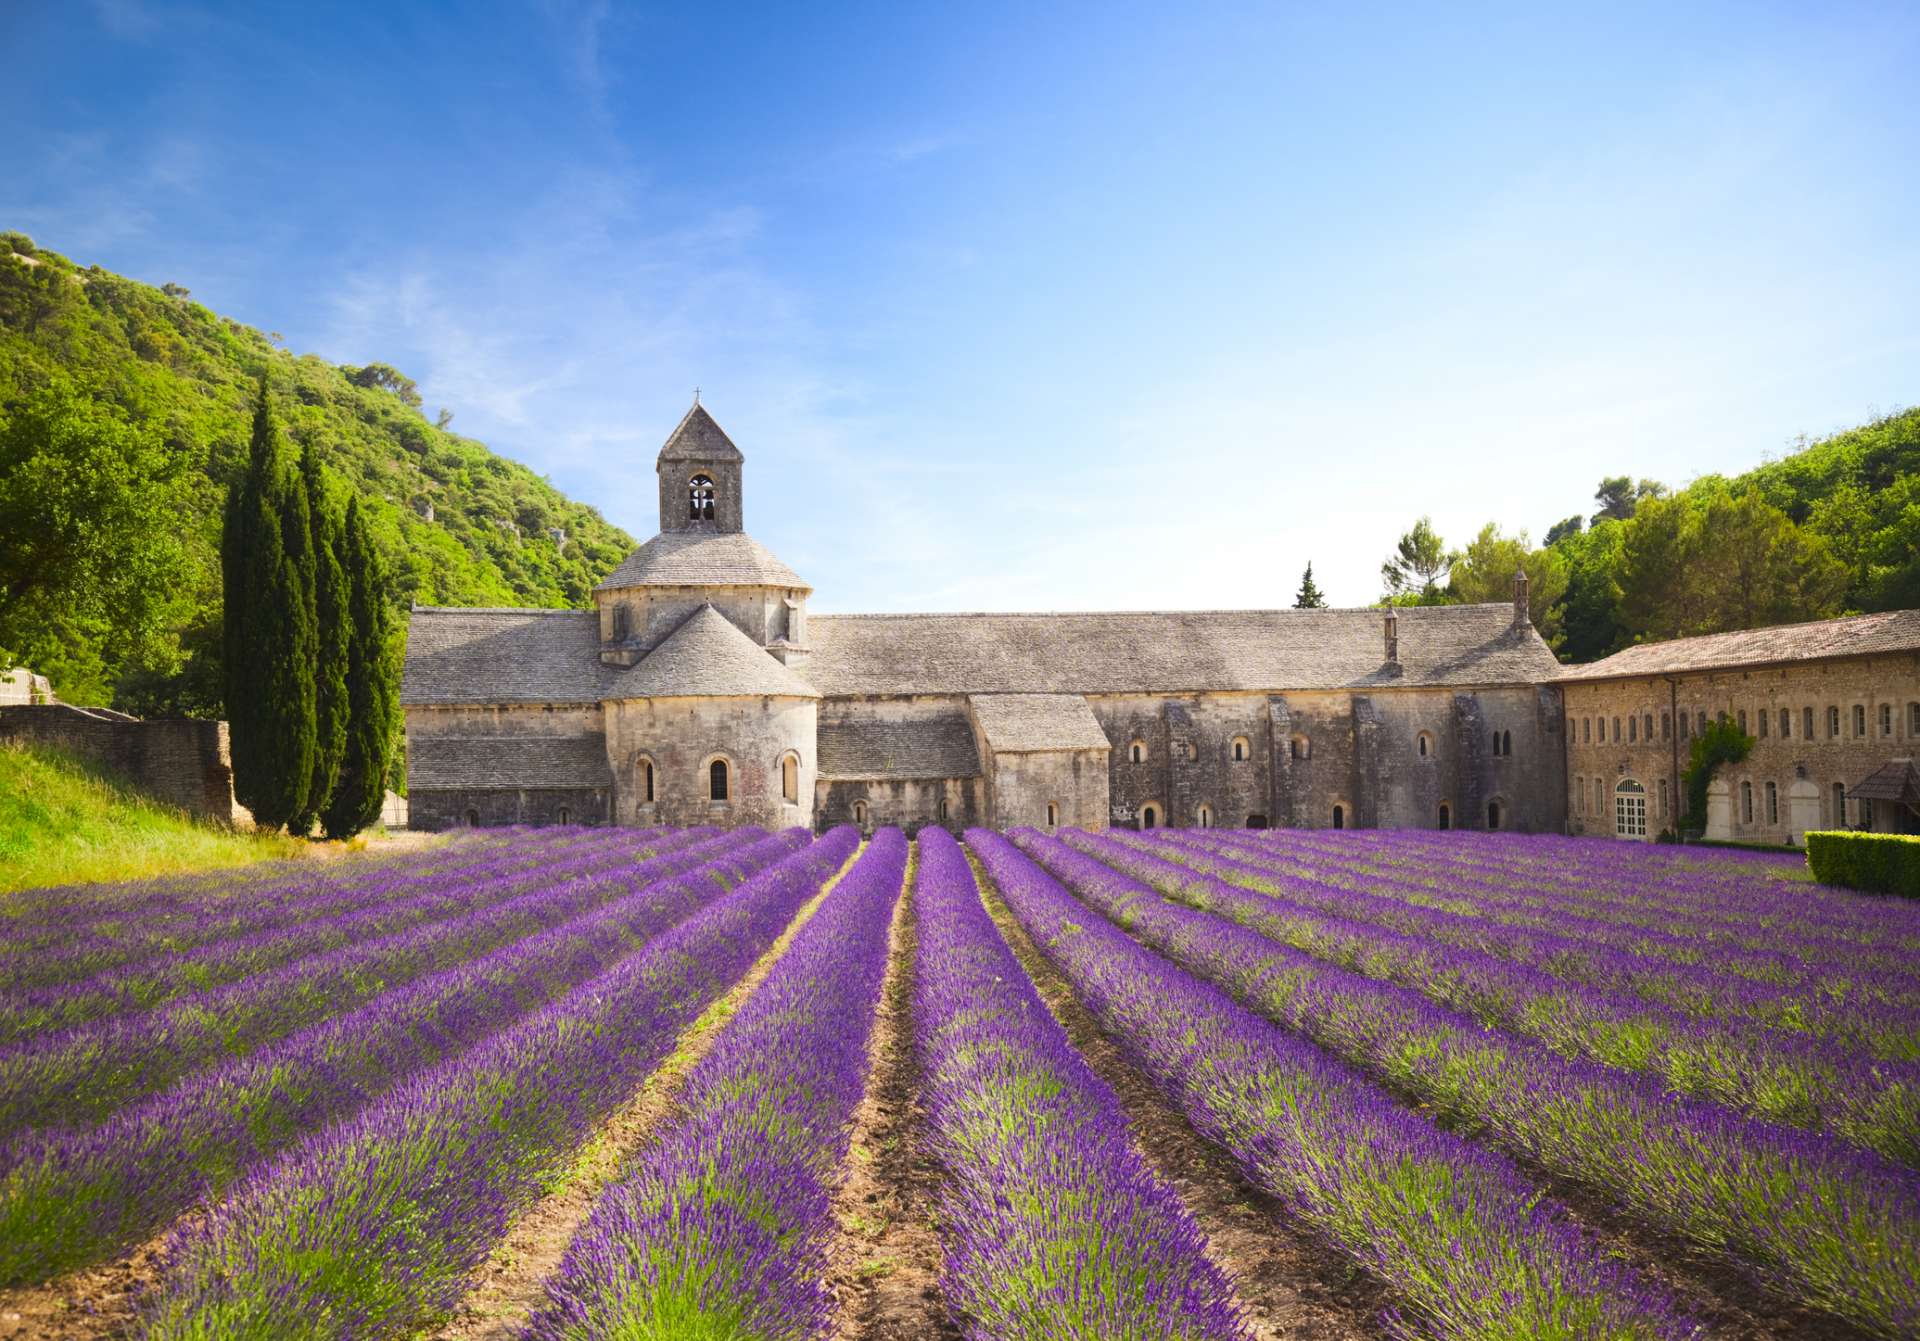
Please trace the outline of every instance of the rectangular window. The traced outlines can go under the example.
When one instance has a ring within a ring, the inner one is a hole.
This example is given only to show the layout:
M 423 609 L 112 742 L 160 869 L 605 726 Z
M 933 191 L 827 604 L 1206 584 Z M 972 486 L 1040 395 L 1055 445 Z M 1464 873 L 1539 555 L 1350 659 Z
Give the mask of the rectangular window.
M 1691 737 L 1691 715 L 1683 711 L 1679 717 L 1680 738 L 1684 740 Z
M 1592 740 L 1591 723 L 1591 718 L 1582 718 L 1582 742 L 1590 744 Z
M 1663 711 L 1661 715 L 1661 737 L 1663 741 L 1672 739 L 1672 715 L 1670 711 Z
M 1879 708 L 1880 734 L 1884 737 L 1889 737 L 1893 735 L 1892 704 L 1882 703 Z
M 1789 709 L 1781 708 L 1778 713 L 1779 734 L 1781 739 L 1790 739 L 1792 715 Z
M 1653 741 L 1653 717 L 1651 713 L 1645 713 L 1642 718 L 1643 726 L 1643 738 L 1649 743 Z
M 1752 825 L 1754 819 L 1753 790 L 1751 782 L 1747 781 L 1741 784 L 1742 804 L 1742 824 Z
M 1628 719 L 1628 739 L 1630 743 L 1638 741 L 1638 718 L 1630 716 Z
M 1777 784 L 1769 780 L 1765 785 L 1766 797 L 1767 821 L 1769 825 L 1777 825 L 1779 821 Z
M 1802 722 L 1802 738 L 1809 741 L 1813 740 L 1815 733 L 1815 712 L 1813 707 L 1808 706 L 1803 709 Z
M 1769 733 L 1769 714 L 1765 709 L 1761 709 L 1757 714 L 1758 737 L 1765 738 Z
M 1696 724 L 1697 733 L 1704 735 L 1706 731 L 1708 723 L 1707 715 L 1705 711 L 1701 711 L 1697 713 Z
M 1739 730 L 1743 734 L 1747 734 L 1748 724 L 1748 717 L 1745 710 L 1739 710 L 1737 716 L 1737 722 Z
M 1867 733 L 1867 715 L 1865 706 L 1856 704 L 1853 708 L 1853 733 L 1855 738 L 1865 737 Z
M 1617 744 L 1621 742 L 1622 736 L 1621 718 L 1617 716 L 1612 718 L 1612 737 L 1613 743 Z
M 1841 728 L 1841 717 L 1839 708 L 1835 706 L 1828 706 L 1828 735 L 1829 739 L 1837 738 L 1840 734 Z

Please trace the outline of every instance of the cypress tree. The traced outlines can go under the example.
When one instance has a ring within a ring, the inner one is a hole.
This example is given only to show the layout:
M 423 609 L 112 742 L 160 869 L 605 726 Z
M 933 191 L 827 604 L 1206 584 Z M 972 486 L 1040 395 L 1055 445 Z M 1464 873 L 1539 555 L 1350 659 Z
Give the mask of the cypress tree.
M 342 538 L 340 519 L 327 494 L 317 454 L 310 443 L 303 449 L 300 465 L 301 483 L 309 515 L 314 574 L 316 657 L 314 664 L 315 698 L 315 739 L 314 764 L 304 810 L 290 826 L 300 832 L 309 831 L 332 793 L 346 747 L 349 708 L 347 692 L 350 623 L 347 584 L 339 556 Z
M 348 500 L 340 554 L 347 585 L 347 737 L 339 774 L 322 818 L 329 838 L 346 838 L 371 824 L 380 814 L 391 756 L 398 700 L 398 687 L 392 653 L 390 605 L 384 577 L 356 497 Z
M 227 666 L 227 700 L 236 798 L 252 812 L 257 826 L 277 829 L 303 812 L 313 769 L 314 735 L 314 632 L 310 521 L 301 489 L 270 408 L 267 383 L 263 375 L 254 421 L 247 474 L 229 501 L 223 540 L 224 612 L 223 640 Z
M 1323 594 L 1314 582 L 1310 560 L 1306 566 L 1293 608 L 1301 609 L 1326 608 L 1326 602 Z

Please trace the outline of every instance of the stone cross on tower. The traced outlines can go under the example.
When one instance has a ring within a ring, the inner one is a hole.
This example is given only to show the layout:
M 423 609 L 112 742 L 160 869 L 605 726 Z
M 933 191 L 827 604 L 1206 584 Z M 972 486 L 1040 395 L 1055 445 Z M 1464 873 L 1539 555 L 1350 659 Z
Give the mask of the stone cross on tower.
M 744 457 L 700 402 L 696 400 L 664 445 L 657 460 L 661 533 L 705 532 L 718 534 L 739 533 L 744 530 L 742 487 Z

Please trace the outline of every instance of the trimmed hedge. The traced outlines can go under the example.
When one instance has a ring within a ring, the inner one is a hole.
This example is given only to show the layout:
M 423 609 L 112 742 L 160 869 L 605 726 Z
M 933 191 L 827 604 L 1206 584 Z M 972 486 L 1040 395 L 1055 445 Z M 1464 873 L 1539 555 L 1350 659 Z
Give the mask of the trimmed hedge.
M 1920 836 L 1841 831 L 1810 831 L 1805 835 L 1809 865 L 1817 882 L 1870 892 L 1885 893 L 1920 899 Z

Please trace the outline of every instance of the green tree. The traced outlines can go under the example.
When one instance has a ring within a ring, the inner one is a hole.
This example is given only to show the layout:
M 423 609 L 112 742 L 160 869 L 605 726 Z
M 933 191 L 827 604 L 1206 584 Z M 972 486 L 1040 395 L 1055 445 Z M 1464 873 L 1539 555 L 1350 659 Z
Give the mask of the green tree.
M 0 408 L 0 663 L 22 662 L 48 673 L 62 697 L 105 701 L 107 666 L 96 656 L 74 657 L 76 638 L 84 645 L 109 638 L 129 653 L 146 650 L 163 638 L 183 599 L 176 573 L 183 558 L 177 516 L 187 503 L 188 476 L 195 464 L 191 450 L 172 451 L 158 432 L 139 426 L 93 389 L 56 372 L 30 393 Z
M 314 568 L 314 599 L 317 652 L 314 668 L 315 692 L 315 740 L 314 767 L 304 810 L 290 826 L 297 832 L 308 832 L 328 802 L 342 763 L 349 730 L 348 672 L 350 635 L 349 590 L 339 555 L 342 540 L 340 516 L 327 491 L 317 453 L 310 442 L 301 455 L 301 481 L 311 527 L 311 546 Z
M 1397 603 L 1443 604 L 1449 601 L 1442 589 L 1458 554 L 1447 549 L 1428 517 L 1423 516 L 1397 542 L 1395 554 L 1382 564 L 1381 572 L 1389 601 Z
M 1743 732 L 1735 722 L 1723 716 L 1709 723 L 1705 730 L 1696 735 L 1690 749 L 1689 767 L 1682 774 L 1682 786 L 1687 798 L 1687 812 L 1680 821 L 1681 828 L 1696 834 L 1704 830 L 1707 816 L 1707 792 L 1716 770 L 1724 764 L 1736 764 L 1746 760 L 1756 740 Z
M 1630 640 L 1620 617 L 1621 594 L 1617 579 L 1625 524 L 1608 520 L 1585 532 L 1565 536 L 1553 547 L 1567 565 L 1567 585 L 1556 610 L 1559 638 L 1556 651 L 1565 661 L 1586 662 L 1608 655 L 1624 646 Z
M 1568 566 L 1564 558 L 1552 549 L 1532 549 L 1526 530 L 1511 538 L 1502 534 L 1496 523 L 1488 522 L 1465 549 L 1451 571 L 1452 594 L 1465 603 L 1496 603 L 1512 601 L 1515 575 L 1524 570 L 1529 580 L 1529 617 L 1550 646 L 1558 640 L 1561 618 L 1560 604 L 1568 584 Z
M 1547 532 L 1543 544 L 1550 548 L 1556 546 L 1563 540 L 1581 534 L 1585 527 L 1585 518 L 1579 515 L 1574 515 L 1554 524 Z
M 1591 520 L 1596 524 L 1604 520 L 1628 520 L 1634 515 L 1639 504 L 1650 499 L 1665 498 L 1668 493 L 1666 486 L 1654 480 L 1642 479 L 1636 484 L 1629 476 L 1603 478 L 1596 492 L 1595 500 L 1601 507 Z
M 348 582 L 348 657 L 346 675 L 348 699 L 348 734 L 339 773 L 322 818 L 328 838 L 345 838 L 369 826 L 380 814 L 398 721 L 398 688 L 389 596 L 378 553 L 369 536 L 357 498 L 348 499 L 341 546 L 342 566 Z
M 1311 560 L 1305 568 L 1294 604 L 1295 609 L 1313 609 L 1324 608 L 1328 605 L 1325 597 L 1314 581 Z
M 225 592 L 224 657 L 235 794 L 262 828 L 280 828 L 304 813 L 312 779 L 315 749 L 315 637 L 311 525 L 304 491 L 287 454 L 263 376 L 259 387 L 246 476 L 230 496 L 221 548 Z

